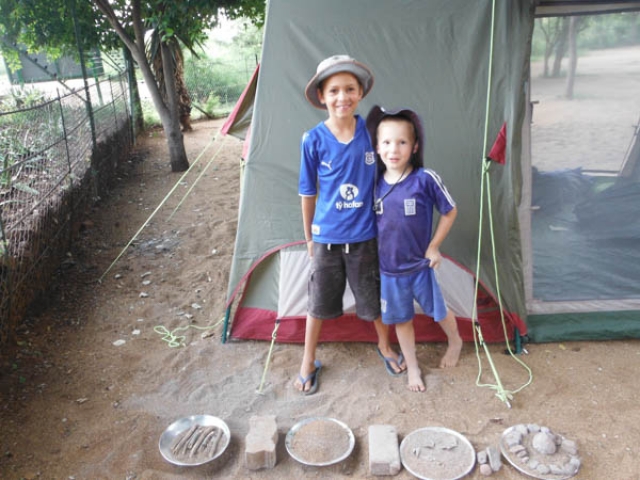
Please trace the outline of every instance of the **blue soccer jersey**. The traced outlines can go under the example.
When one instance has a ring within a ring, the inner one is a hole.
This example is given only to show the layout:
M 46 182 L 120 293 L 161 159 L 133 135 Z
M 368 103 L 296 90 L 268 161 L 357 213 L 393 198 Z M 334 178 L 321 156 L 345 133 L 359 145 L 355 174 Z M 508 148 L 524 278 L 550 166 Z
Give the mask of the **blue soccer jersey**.
M 443 215 L 455 208 L 455 203 L 437 173 L 429 169 L 415 169 L 410 175 L 395 186 L 388 184 L 383 177 L 379 178 L 376 191 L 377 198 L 382 198 L 377 217 L 379 256 L 381 273 L 389 275 L 395 275 L 413 272 L 428 267 L 429 263 L 425 256 L 432 234 L 434 207 Z
M 304 196 L 318 196 L 312 227 L 313 241 L 321 243 L 340 244 L 362 242 L 376 237 L 375 215 L 373 211 L 373 189 L 376 165 L 374 153 L 364 119 L 356 115 L 356 126 L 354 138 L 347 144 L 339 142 L 323 122 L 304 134 L 301 143 L 301 164 L 299 186 L 299 195 Z

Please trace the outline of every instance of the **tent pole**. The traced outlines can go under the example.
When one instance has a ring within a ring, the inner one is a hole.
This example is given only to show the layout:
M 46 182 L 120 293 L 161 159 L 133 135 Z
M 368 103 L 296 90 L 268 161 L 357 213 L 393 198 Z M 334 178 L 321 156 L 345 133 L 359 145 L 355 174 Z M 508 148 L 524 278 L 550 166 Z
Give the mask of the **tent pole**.
M 228 327 L 230 315 L 231 308 L 230 304 L 225 311 L 224 321 L 223 325 L 223 329 L 222 333 L 221 338 L 222 343 L 225 344 L 227 340 L 228 336 Z
M 516 327 L 514 330 L 514 341 L 515 353 L 517 354 L 521 354 L 522 352 L 522 340 L 519 329 Z

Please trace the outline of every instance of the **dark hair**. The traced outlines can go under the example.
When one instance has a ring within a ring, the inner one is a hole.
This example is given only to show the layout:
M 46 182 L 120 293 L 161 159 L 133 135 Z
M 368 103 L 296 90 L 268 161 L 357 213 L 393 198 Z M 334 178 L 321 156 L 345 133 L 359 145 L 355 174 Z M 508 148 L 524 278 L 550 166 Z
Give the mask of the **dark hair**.
M 416 142 L 418 143 L 418 149 L 411 154 L 410 163 L 414 169 L 420 169 L 424 167 L 422 143 L 423 142 L 420 125 L 416 125 L 415 121 L 411 116 L 406 114 L 404 110 L 398 113 L 384 115 L 380 120 L 375 130 L 374 138 L 372 138 L 372 142 L 375 142 L 374 149 L 377 145 L 377 131 L 380 125 L 385 121 L 404 122 L 408 123 L 413 127 L 414 147 Z M 386 168 L 376 150 L 376 156 L 379 173 L 385 172 Z

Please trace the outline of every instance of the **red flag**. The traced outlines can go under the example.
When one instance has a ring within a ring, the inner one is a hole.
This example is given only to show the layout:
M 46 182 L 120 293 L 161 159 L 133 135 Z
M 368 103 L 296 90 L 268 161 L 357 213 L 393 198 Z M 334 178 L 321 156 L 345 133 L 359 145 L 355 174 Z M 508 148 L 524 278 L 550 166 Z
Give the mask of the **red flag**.
M 494 143 L 488 155 L 488 158 L 498 163 L 503 165 L 505 164 L 506 142 L 506 121 L 502 126 Z

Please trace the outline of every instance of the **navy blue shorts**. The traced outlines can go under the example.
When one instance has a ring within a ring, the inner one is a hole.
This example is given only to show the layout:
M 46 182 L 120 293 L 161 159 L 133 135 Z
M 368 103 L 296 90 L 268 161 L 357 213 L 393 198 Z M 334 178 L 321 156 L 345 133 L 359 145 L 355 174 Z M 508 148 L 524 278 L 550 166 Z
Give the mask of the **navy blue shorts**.
M 333 244 L 329 245 L 314 242 L 310 276 L 308 284 L 308 314 L 319 319 L 332 319 L 343 315 L 343 297 L 346 287 L 347 279 L 355 297 L 356 315 L 363 320 L 372 321 L 380 317 L 380 279 L 377 243 L 376 238 L 368 241 L 348 244 Z
M 382 317 L 383 323 L 388 325 L 409 322 L 415 315 L 414 298 L 427 316 L 431 316 L 436 321 L 441 321 L 446 317 L 447 308 L 433 269 L 427 268 L 410 274 L 393 276 L 381 274 L 381 295 Z

